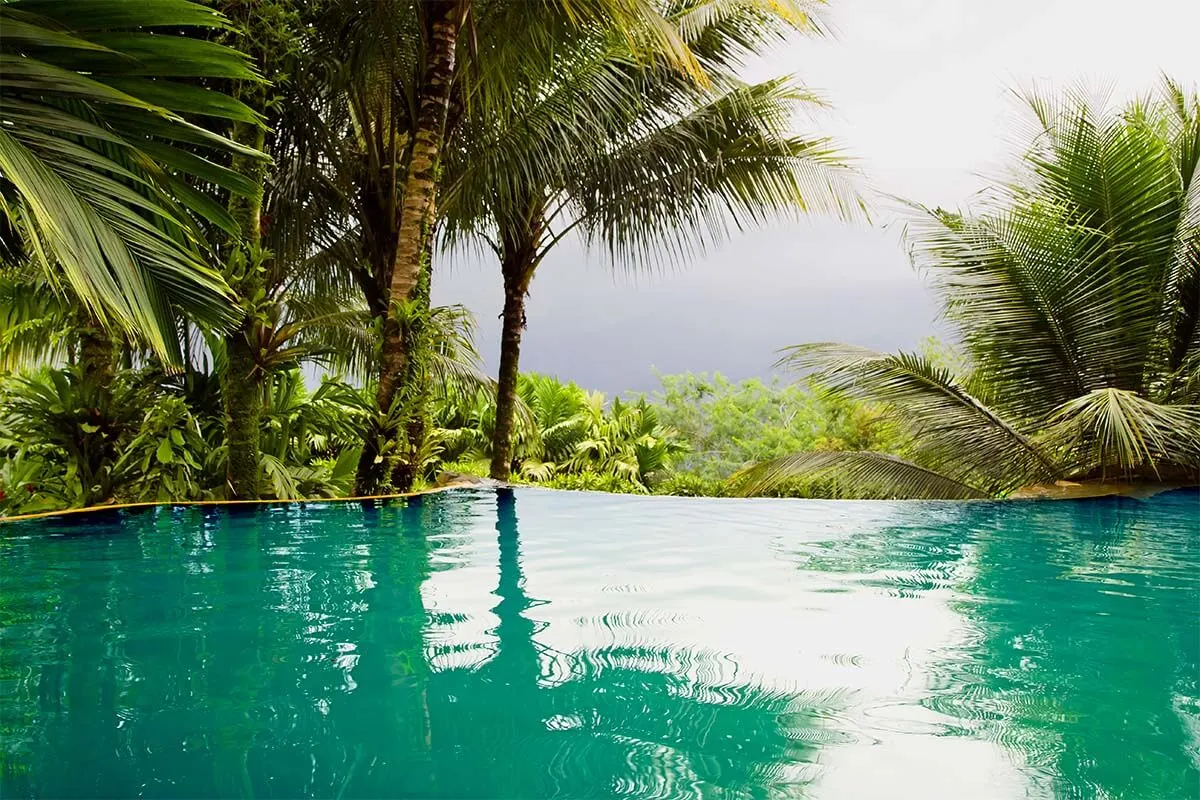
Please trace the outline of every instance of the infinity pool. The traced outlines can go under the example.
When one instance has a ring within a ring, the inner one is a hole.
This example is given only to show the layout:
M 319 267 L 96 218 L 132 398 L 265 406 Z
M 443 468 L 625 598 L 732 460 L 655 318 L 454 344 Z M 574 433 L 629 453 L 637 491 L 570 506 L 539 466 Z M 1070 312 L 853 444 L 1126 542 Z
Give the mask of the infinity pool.
M 0 797 L 44 797 L 847 798 L 1194 798 L 1200 794 L 1200 494 L 1176 493 L 1148 501 L 1112 500 L 1048 503 L 903 503 L 641 498 L 528 490 L 458 491 L 390 505 L 339 503 L 212 510 L 164 509 L 0 526 Z

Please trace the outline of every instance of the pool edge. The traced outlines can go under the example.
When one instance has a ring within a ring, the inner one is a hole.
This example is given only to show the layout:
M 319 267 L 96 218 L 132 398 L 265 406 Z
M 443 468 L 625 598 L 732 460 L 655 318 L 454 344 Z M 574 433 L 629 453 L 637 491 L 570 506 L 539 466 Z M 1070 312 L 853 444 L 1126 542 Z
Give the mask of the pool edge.
M 155 501 L 109 504 L 70 509 L 65 509 L 10 516 L 0 516 L 0 524 L 69 515 L 131 509 L 163 507 L 180 508 L 220 506 L 277 505 L 308 503 L 327 503 L 372 501 L 401 499 L 439 493 L 466 488 L 477 488 L 476 484 L 468 483 L 456 483 L 424 490 L 402 493 L 346 497 L 243 500 L 210 500 L 183 502 L 173 501 Z

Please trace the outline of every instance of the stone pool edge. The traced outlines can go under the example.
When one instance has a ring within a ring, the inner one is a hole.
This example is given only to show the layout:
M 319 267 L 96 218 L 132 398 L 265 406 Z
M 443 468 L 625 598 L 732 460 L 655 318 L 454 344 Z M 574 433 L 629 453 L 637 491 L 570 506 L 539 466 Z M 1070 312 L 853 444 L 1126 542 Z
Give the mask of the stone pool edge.
M 510 484 L 477 479 L 469 481 L 465 479 L 418 491 L 403 493 L 346 497 L 245 500 L 213 500 L 184 502 L 168 501 L 152 501 L 101 505 L 10 516 L 0 516 L 0 524 L 69 515 L 140 508 L 269 505 L 354 502 L 392 500 L 435 494 L 461 489 L 500 488 L 534 488 L 546 491 L 576 492 L 580 490 Z M 1110 484 L 1100 491 L 1086 485 L 1072 482 L 1060 482 L 1056 484 L 1025 487 L 1004 498 L 985 498 L 950 501 L 955 502 L 1021 502 L 1085 500 L 1121 497 L 1142 500 L 1167 492 L 1200 487 L 1192 484 L 1158 484 L 1152 487 L 1141 485 Z M 750 500 L 770 498 L 740 497 L 720 499 Z M 609 492 L 581 490 L 588 494 L 614 494 Z M 839 499 L 832 502 L 861 502 L 853 499 Z M 886 502 L 904 502 L 903 498 Z
M 106 511 L 161 507 L 182 507 L 273 505 L 354 502 L 401 499 L 444 492 L 464 488 L 480 488 L 480 484 L 464 482 L 459 482 L 412 492 L 348 497 L 243 500 L 209 500 L 184 502 L 172 501 L 154 501 L 108 504 L 69 509 L 64 509 L 9 516 L 0 516 L 0 525 L 11 522 Z

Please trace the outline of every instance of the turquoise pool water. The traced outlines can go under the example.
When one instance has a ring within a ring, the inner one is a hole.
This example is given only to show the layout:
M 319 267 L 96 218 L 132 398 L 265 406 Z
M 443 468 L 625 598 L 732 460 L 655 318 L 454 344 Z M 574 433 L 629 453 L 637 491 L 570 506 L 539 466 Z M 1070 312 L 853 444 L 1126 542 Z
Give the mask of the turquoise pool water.
M 237 510 L 166 509 L 0 525 L 0 795 L 49 797 L 924 798 L 1194 798 L 1200 794 L 1200 494 L 1179 492 L 1152 500 L 993 504 L 698 500 L 521 491 L 455 491 L 400 505 L 318 504 Z

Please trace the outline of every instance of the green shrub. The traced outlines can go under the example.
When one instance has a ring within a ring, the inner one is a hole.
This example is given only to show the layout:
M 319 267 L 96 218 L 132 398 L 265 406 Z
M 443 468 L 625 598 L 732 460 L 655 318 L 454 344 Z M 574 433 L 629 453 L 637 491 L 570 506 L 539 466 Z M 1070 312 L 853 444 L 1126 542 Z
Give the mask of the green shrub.
M 653 486 L 653 493 L 659 495 L 667 495 L 687 497 L 721 497 L 727 493 L 725 481 L 717 479 L 707 478 L 691 473 L 678 473 L 665 478 Z
M 182 398 L 168 395 L 160 397 L 147 411 L 133 440 L 121 448 L 123 452 L 113 467 L 119 499 L 133 501 L 193 501 L 212 496 L 206 490 L 206 478 L 203 465 L 207 449 L 198 424 Z
M 673 466 L 677 471 L 713 480 L 724 479 L 752 464 L 807 450 L 873 450 L 894 453 L 899 446 L 891 427 L 882 420 L 876 408 L 835 393 L 816 390 L 806 384 L 752 379 L 735 383 L 718 373 L 659 375 L 662 388 L 650 397 L 662 425 L 674 431 L 690 449 L 674 459 Z
M 6 378 L 0 400 L 0 448 L 15 455 L 22 451 L 29 456 L 34 450 L 54 479 L 41 482 L 38 490 L 57 497 L 61 507 L 83 506 L 108 501 L 119 483 L 112 466 L 137 427 L 146 402 L 145 391 L 121 374 L 105 385 L 87 379 L 80 368 L 42 370 L 34 373 Z
M 646 488 L 631 480 L 615 475 L 590 472 L 561 474 L 539 484 L 546 487 L 559 489 L 630 494 L 647 494 Z
M 39 455 L 34 447 L 19 449 L 0 459 L 0 515 L 7 516 L 52 510 L 63 507 L 63 476 Z

